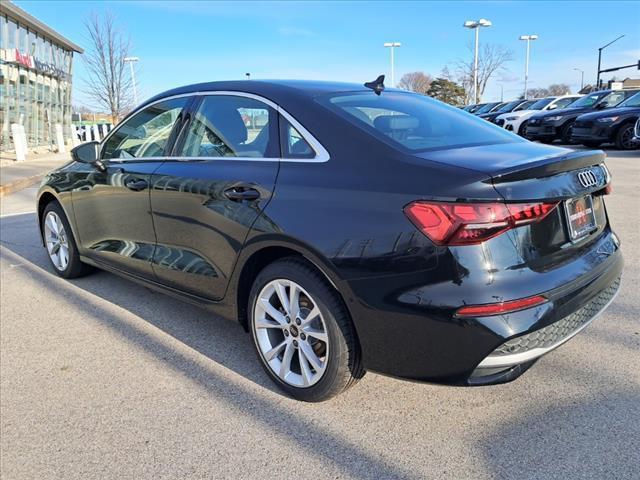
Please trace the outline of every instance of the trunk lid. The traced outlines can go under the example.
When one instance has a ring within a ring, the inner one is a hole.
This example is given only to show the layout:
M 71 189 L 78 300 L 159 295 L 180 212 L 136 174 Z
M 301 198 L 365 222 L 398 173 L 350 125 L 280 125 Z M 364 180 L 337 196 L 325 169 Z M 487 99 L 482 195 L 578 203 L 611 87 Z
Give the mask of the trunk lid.
M 487 181 L 507 203 L 530 202 L 558 202 L 557 207 L 547 216 L 539 222 L 515 229 L 506 235 L 512 235 L 523 267 L 546 270 L 585 253 L 585 249 L 607 228 L 608 222 L 602 195 L 610 180 L 609 173 L 604 164 L 605 154 L 598 150 L 577 151 L 527 142 L 482 146 L 422 153 L 422 158 L 479 171 L 490 177 Z M 584 227 L 580 235 L 576 235 L 580 227 Z

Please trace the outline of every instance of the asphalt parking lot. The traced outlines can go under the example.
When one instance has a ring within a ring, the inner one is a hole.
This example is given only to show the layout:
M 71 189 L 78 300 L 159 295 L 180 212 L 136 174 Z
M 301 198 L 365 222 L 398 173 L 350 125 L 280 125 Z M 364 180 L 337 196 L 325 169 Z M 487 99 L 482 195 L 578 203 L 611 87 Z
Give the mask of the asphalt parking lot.
M 607 200 L 609 215 L 623 243 L 626 266 L 621 293 L 606 313 L 573 340 L 546 357 L 515 382 L 493 387 L 461 388 L 412 383 L 369 373 L 355 388 L 328 403 L 308 404 L 293 401 L 275 390 L 256 360 L 249 338 L 239 326 L 105 272 L 67 282 L 54 275 L 39 241 L 34 210 L 35 187 L 2 198 L 0 265 L 0 477 L 8 479 L 37 478 L 371 478 L 638 479 L 640 468 L 640 326 L 638 311 L 640 276 L 640 152 L 609 152 L 608 164 L 613 175 L 613 193 Z

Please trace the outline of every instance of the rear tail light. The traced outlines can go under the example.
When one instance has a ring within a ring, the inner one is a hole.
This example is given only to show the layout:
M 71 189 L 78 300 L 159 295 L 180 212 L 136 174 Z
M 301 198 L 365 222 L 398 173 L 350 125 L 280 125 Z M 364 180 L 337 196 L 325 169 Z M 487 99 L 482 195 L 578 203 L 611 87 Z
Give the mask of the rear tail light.
M 539 305 L 547 301 L 545 297 L 538 295 L 521 299 L 511 301 L 487 304 L 479 305 L 474 305 L 462 307 L 455 312 L 457 316 L 475 317 L 482 316 L 488 316 L 514 312 Z
M 405 206 L 404 212 L 414 225 L 437 245 L 467 245 L 480 243 L 498 235 L 510 229 L 540 221 L 544 218 L 557 206 L 559 202 L 541 203 L 445 203 L 437 202 L 417 201 Z

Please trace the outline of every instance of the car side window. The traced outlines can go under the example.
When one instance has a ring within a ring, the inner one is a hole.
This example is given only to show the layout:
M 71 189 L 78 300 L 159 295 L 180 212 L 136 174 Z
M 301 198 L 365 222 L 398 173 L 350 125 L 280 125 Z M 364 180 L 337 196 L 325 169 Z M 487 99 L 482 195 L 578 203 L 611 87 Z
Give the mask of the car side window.
M 261 101 L 247 97 L 227 95 L 209 95 L 203 97 L 190 125 L 180 155 L 186 157 L 237 157 L 260 158 L 279 158 L 279 151 L 277 129 L 277 111 Z
M 313 158 L 317 155 L 314 150 L 296 128 L 292 126 L 290 122 L 281 116 L 280 118 L 281 134 L 281 144 L 282 156 L 283 158 L 302 159 L 309 159 Z
M 185 96 L 156 103 L 139 112 L 118 127 L 107 140 L 103 147 L 101 159 L 134 159 L 148 157 L 157 157 L 165 155 L 165 149 L 175 123 L 182 110 L 190 99 Z

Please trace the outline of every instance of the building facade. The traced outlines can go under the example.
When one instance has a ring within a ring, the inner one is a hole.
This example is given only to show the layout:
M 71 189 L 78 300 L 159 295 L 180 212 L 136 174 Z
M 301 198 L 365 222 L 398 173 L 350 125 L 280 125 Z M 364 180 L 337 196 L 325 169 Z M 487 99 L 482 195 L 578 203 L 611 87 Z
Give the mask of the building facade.
M 2 1 L 0 8 L 0 150 L 7 151 L 14 149 L 11 124 L 20 124 L 24 126 L 28 148 L 51 145 L 55 143 L 55 126 L 61 125 L 66 143 L 71 140 L 71 120 L 72 108 L 71 103 L 73 52 L 82 53 L 82 49 L 23 10 L 8 1 Z

